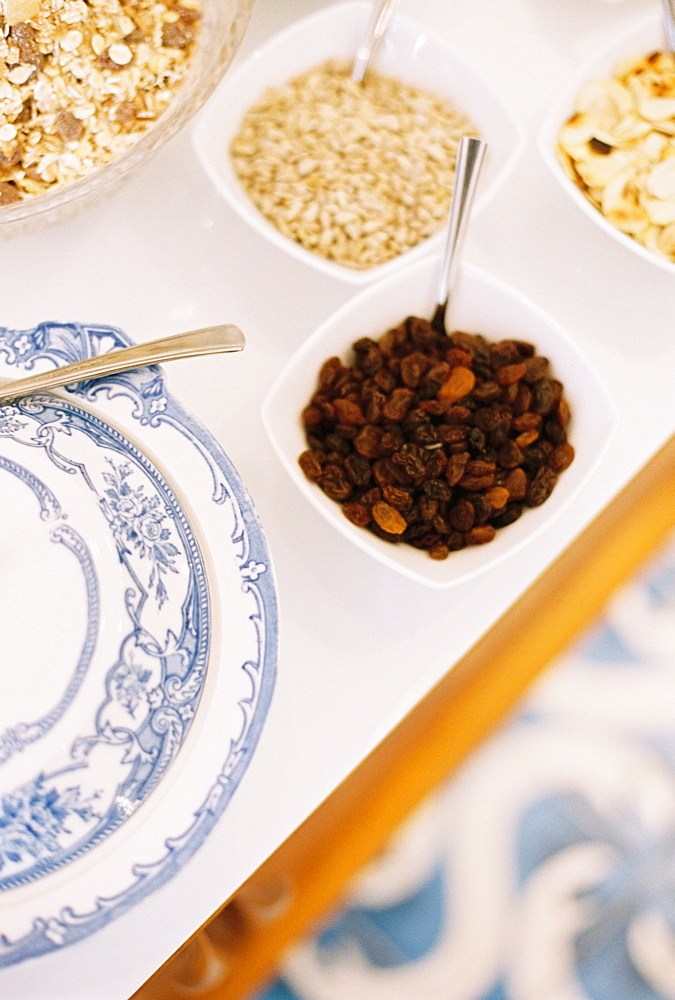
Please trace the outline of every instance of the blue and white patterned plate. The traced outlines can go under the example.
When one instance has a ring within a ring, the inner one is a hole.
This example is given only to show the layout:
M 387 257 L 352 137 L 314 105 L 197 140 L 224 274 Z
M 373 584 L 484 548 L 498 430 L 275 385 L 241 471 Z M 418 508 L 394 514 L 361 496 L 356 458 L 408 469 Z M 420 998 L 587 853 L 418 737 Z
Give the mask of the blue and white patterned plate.
M 39 394 L 0 408 L 0 514 L 4 528 L 0 550 L 0 606 L 5 664 L 0 712 L 0 967 L 52 950 L 84 937 L 161 885 L 197 849 L 226 806 L 255 747 L 272 692 L 276 663 L 277 627 L 275 590 L 266 543 L 249 497 L 221 447 L 167 394 L 161 369 L 154 367 L 74 386 L 58 394 Z M 105 352 L 130 342 L 120 330 L 104 326 L 44 323 L 32 330 L 0 329 L 0 375 L 11 376 Z

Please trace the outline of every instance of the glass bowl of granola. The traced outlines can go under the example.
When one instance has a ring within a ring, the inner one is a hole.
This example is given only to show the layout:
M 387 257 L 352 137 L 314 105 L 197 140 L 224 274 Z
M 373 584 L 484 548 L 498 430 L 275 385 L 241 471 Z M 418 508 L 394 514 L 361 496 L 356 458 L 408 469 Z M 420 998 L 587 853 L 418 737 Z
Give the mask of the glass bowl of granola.
M 541 156 L 561 188 L 593 224 L 639 258 L 675 275 L 675 64 L 667 48 L 662 18 L 655 12 L 623 31 L 579 70 L 543 120 L 538 139 Z
M 113 186 L 185 124 L 203 104 L 221 78 L 238 47 L 248 21 L 253 0 L 138 0 L 130 5 L 118 0 L 0 0 L 0 236 L 61 219 Z

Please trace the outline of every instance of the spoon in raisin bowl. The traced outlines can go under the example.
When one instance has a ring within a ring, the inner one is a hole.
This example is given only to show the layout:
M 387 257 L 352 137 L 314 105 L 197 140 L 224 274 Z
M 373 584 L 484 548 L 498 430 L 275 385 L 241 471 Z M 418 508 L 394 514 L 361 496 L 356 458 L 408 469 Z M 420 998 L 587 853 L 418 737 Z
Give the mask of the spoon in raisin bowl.
M 20 379 L 12 380 L 0 379 L 0 404 L 14 400 L 21 396 L 146 366 L 183 358 L 238 351 L 242 350 L 245 344 L 244 336 L 237 326 L 229 324 L 223 324 L 171 336 L 119 349 Z
M 439 278 L 436 308 L 430 323 L 438 333 L 447 334 L 446 315 L 457 273 L 460 257 L 466 234 L 469 217 L 486 148 L 486 143 L 475 137 L 463 136 L 459 143 L 455 176 L 454 190 L 451 205 L 445 250 Z

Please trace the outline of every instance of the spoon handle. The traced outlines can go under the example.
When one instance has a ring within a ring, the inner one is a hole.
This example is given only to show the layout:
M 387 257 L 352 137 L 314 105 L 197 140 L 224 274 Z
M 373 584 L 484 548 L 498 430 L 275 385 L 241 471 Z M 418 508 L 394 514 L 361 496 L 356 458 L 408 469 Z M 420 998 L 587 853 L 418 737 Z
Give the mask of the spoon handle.
M 219 325 L 147 342 L 116 350 L 21 379 L 8 381 L 0 386 L 0 404 L 31 393 L 149 365 L 187 357 L 242 350 L 245 343 L 243 333 L 234 325 Z
M 672 0 L 662 0 L 665 32 L 668 46 L 671 52 L 675 56 L 675 14 L 673 7 Z
M 447 238 L 443 262 L 440 273 L 436 300 L 438 304 L 434 322 L 443 323 L 449 299 L 454 283 L 467 228 L 467 224 L 487 144 L 478 138 L 463 136 L 459 143 L 455 176 L 455 183 L 451 206 Z
M 350 79 L 359 84 L 363 81 L 368 65 L 384 34 L 399 0 L 377 0 L 364 38 L 358 47 Z

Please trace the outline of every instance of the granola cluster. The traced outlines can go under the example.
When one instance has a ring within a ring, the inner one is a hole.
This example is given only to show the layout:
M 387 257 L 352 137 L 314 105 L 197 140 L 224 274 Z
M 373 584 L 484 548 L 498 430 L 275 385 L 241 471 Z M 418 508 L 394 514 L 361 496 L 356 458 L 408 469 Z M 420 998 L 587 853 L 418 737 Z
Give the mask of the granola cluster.
M 201 0 L 0 0 L 0 207 L 39 195 L 84 177 L 129 149 L 166 109 L 184 79 L 196 45 L 201 15 Z

